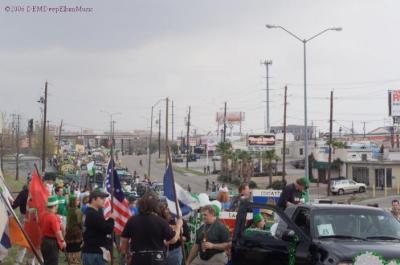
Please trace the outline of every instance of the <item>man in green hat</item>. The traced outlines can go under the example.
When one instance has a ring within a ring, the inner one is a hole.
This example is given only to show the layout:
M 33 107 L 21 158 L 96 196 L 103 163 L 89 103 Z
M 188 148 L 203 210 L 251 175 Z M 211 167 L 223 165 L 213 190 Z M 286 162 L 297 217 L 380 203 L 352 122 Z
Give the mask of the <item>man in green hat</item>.
M 287 208 L 288 206 L 296 204 L 303 203 L 301 199 L 302 199 L 302 195 L 304 191 L 306 191 L 309 187 L 309 181 L 306 177 L 302 177 L 298 179 L 297 179 L 295 183 L 289 184 L 282 190 L 277 206 L 283 210 Z
M 258 213 L 253 215 L 253 221 L 252 228 L 258 229 L 260 230 L 264 230 L 265 222 L 265 220 L 262 214 L 260 213 Z
M 41 250 L 44 261 L 44 264 L 54 265 L 58 265 L 59 249 L 65 249 L 66 245 L 62 232 L 61 227 L 60 220 L 56 214 L 58 205 L 58 200 L 56 196 L 49 196 L 47 204 L 47 211 L 41 214 L 39 221 L 40 228 L 43 236 L 41 244 Z

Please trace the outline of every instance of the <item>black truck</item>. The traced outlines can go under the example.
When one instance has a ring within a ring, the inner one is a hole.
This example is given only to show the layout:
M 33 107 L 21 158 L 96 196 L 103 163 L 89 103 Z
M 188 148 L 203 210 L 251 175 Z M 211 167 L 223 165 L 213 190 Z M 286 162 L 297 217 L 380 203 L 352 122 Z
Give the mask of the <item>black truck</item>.
M 241 204 L 238 214 L 232 240 L 232 265 L 287 265 L 291 252 L 296 265 L 352 265 L 355 257 L 367 251 L 377 253 L 387 260 L 395 260 L 400 259 L 400 224 L 390 213 L 378 208 L 348 205 L 322 204 L 311 204 L 292 206 L 283 211 L 275 206 L 247 202 Z M 270 231 L 253 231 L 247 234 L 248 224 L 246 216 L 255 210 L 266 209 L 273 212 L 272 214 L 274 221 Z

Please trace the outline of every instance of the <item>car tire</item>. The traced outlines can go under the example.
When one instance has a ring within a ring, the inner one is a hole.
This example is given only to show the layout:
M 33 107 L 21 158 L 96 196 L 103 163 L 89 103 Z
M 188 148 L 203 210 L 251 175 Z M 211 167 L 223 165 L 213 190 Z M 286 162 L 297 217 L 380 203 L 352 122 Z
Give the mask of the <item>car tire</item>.
M 365 187 L 360 187 L 359 189 L 359 193 L 364 193 L 366 191 Z
M 339 195 L 343 195 L 344 194 L 344 190 L 343 189 L 339 189 L 337 194 Z

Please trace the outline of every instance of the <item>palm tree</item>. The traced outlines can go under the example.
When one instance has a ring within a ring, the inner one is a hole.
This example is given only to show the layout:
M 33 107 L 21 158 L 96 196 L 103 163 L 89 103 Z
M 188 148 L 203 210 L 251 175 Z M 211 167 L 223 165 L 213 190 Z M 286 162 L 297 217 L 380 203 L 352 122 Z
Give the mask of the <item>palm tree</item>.
M 216 147 L 217 152 L 220 154 L 221 154 L 221 175 L 223 176 L 227 176 L 228 174 L 228 160 L 232 150 L 232 146 L 230 142 L 220 142 Z
M 275 160 L 279 159 L 279 156 L 276 155 L 275 150 L 276 149 L 271 149 L 273 150 L 267 150 L 262 153 L 262 160 L 266 162 L 267 163 L 267 167 L 269 172 L 269 186 L 273 185 L 272 184 L 272 165 Z
M 239 169 L 240 155 L 241 151 L 239 150 L 235 150 L 233 153 L 232 151 L 229 158 L 231 161 L 231 168 L 232 176 L 236 176 L 235 177 L 239 175 Z
M 252 176 L 253 172 L 253 166 L 251 154 L 246 151 L 240 151 L 239 156 L 240 161 L 241 159 L 241 177 L 243 178 L 243 182 L 244 182 L 248 183 L 250 180 Z

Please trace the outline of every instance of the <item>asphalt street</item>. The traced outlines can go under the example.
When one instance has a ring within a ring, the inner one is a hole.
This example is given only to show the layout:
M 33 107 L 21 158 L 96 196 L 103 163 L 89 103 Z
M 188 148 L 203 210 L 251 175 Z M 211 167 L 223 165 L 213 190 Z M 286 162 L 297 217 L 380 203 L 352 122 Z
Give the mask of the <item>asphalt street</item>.
M 175 181 L 184 188 L 186 189 L 189 184 L 193 192 L 199 192 L 197 193 L 205 192 L 205 184 L 207 177 L 211 183 L 212 181 L 216 181 L 218 175 L 193 174 L 189 172 L 182 172 L 183 170 L 178 171 L 174 170 Z M 147 176 L 148 163 L 148 159 L 146 155 L 136 156 L 137 155 L 125 156 L 121 157 L 122 162 L 128 169 L 131 173 L 136 170 L 137 173 L 142 179 L 145 173 Z M 151 177 L 150 177 L 152 181 L 162 182 L 165 169 L 165 162 L 163 158 L 159 159 L 157 154 L 153 154 L 151 161 Z M 184 168 L 183 162 L 178 164 L 174 164 L 175 167 Z M 143 166 L 140 166 L 140 160 L 142 160 Z M 190 167 L 192 167 L 192 163 L 190 163 Z M 202 172 L 197 169 L 196 171 Z M 197 164 L 196 167 L 200 167 Z

